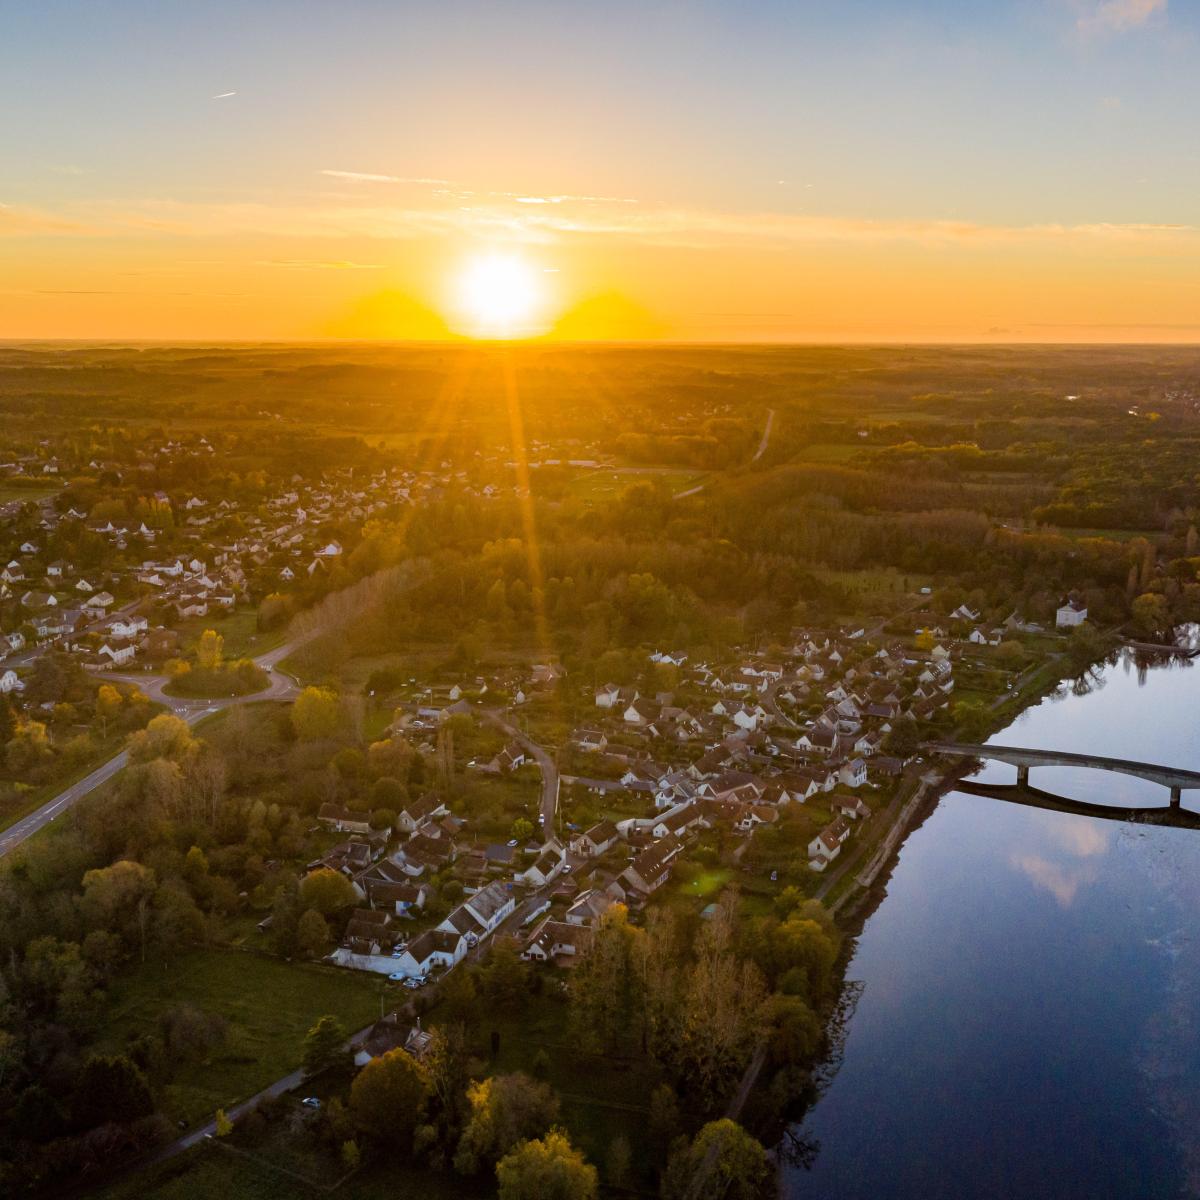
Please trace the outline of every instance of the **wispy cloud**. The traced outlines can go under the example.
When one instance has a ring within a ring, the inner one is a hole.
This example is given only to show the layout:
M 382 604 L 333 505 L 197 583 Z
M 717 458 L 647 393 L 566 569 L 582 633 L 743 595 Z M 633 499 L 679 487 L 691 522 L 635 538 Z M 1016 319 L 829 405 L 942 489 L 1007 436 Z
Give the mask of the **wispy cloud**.
M 127 204 L 74 205 L 63 217 L 0 208 L 0 234 L 83 233 L 114 236 L 135 233 L 195 238 L 250 235 L 274 239 L 367 239 L 410 240 L 446 238 L 547 245 L 584 239 L 701 249 L 744 246 L 790 246 L 905 243 L 929 247 L 988 248 L 1011 244 L 1083 245 L 1157 253 L 1200 250 L 1200 225 L 1141 222 L 1051 223 L 1012 225 L 936 219 L 876 219 L 767 211 L 729 211 L 658 206 L 564 195 L 555 202 L 529 203 L 518 197 L 496 200 L 482 196 L 471 202 L 430 193 L 419 202 L 389 205 L 348 196 L 282 202 L 196 203 L 154 198 Z M 320 253 L 268 261 L 314 269 L 378 269 L 371 259 L 325 257 Z
M 382 174 L 331 169 L 321 169 L 318 174 L 333 178 L 356 182 L 420 185 L 448 185 L 450 181 L 444 179 L 425 177 L 406 177 Z
M 289 259 L 285 260 L 261 260 L 259 265 L 308 270 L 376 270 L 383 269 L 384 264 L 362 263 L 346 260 L 324 260 Z
M 233 97 L 238 94 L 236 90 L 234 91 L 229 91 L 216 94 L 209 98 L 213 100 L 219 100 Z
M 81 235 L 98 232 L 94 227 L 47 212 L 16 207 L 0 203 L 0 237 L 23 237 L 43 235 Z
M 1088 3 L 1077 19 L 1077 28 L 1085 33 L 1120 33 L 1141 27 L 1157 15 L 1166 13 L 1169 0 L 1103 0 L 1099 3 Z

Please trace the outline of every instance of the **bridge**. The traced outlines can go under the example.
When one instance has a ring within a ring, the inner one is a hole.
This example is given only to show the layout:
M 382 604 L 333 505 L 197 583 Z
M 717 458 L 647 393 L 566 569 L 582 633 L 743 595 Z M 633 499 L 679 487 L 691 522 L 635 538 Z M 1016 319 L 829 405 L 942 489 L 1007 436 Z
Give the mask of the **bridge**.
M 1045 766 L 1070 766 L 1092 768 L 1142 778 L 1166 787 L 1170 790 L 1170 807 L 1179 809 L 1182 790 L 1200 789 L 1200 772 L 1123 759 L 1080 753 L 996 745 L 985 745 L 951 742 L 930 742 L 923 747 L 929 752 L 962 757 L 1005 762 L 1018 767 L 1018 788 L 1028 788 L 1030 768 Z

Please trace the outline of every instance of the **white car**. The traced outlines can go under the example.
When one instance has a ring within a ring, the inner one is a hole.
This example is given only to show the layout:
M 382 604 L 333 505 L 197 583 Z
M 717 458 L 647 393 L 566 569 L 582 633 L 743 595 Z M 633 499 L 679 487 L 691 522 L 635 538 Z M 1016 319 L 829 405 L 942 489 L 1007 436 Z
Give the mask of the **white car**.
M 321 1109 L 321 1102 L 319 1098 L 311 1096 L 302 1099 L 302 1105 L 308 1108 L 315 1109 Z
M 422 978 L 416 977 L 405 979 L 403 985 L 406 989 L 415 990 L 424 986 L 426 981 Z

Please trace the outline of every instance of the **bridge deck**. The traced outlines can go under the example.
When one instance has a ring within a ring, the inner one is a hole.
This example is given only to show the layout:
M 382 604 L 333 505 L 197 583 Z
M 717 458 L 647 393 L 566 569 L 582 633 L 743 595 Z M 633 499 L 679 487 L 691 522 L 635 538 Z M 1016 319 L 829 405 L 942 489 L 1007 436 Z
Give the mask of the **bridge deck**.
M 1091 754 L 998 745 L 983 745 L 949 742 L 926 743 L 925 748 L 931 752 L 999 761 L 1026 768 L 1038 766 L 1076 766 L 1109 771 L 1147 779 L 1172 789 L 1200 789 L 1200 772 L 1125 759 L 1105 757 Z

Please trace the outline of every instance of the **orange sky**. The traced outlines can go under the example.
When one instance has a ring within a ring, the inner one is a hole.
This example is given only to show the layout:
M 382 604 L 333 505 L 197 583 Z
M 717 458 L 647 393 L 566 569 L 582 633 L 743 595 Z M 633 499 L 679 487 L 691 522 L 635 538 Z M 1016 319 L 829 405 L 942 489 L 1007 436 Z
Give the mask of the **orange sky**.
M 1188 112 L 1199 75 L 1193 29 L 1165 0 L 1068 0 L 990 5 L 849 0 L 838 9 L 804 3 L 627 3 L 595 9 L 519 0 L 509 5 L 322 4 L 265 0 L 227 15 L 139 2 L 98 6 L 67 2 L 21 9 L 0 49 L 0 338 L 147 339 L 439 338 L 465 328 L 457 281 L 483 256 L 517 259 L 540 294 L 530 326 L 564 338 L 815 341 L 1193 341 L 1200 331 L 1200 230 L 1192 220 L 1199 173 Z

